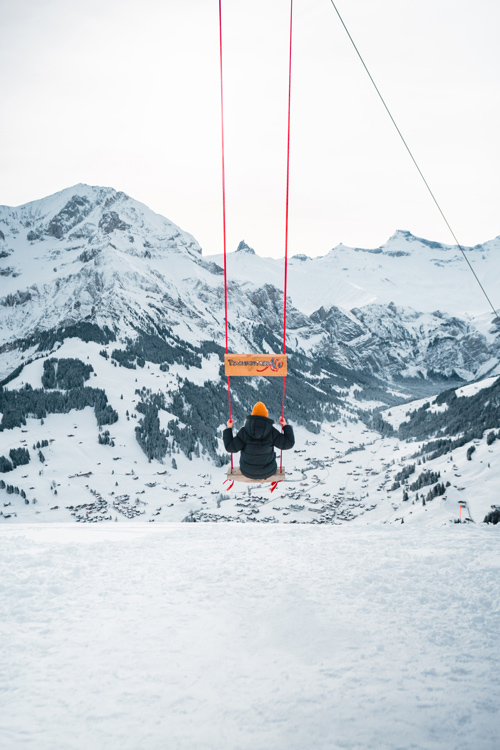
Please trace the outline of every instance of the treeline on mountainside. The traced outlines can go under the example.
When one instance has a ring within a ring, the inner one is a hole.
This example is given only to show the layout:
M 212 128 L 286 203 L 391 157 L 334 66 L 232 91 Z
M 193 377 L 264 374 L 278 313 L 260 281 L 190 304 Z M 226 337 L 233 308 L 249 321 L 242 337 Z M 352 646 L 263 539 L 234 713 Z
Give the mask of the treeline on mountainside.
M 57 328 L 47 331 L 41 331 L 19 339 L 14 342 L 14 346 L 21 349 L 21 351 L 25 351 L 36 346 L 39 352 L 52 350 L 57 343 L 63 343 L 66 338 L 78 338 L 85 342 L 93 342 L 104 345 L 116 340 L 115 334 L 106 326 L 102 328 L 96 324 L 88 321 L 82 321 L 70 325 Z
M 391 424 L 384 420 L 379 411 L 375 410 L 372 414 L 365 412 L 364 411 L 365 417 L 361 416 L 362 419 L 369 428 L 372 429 L 380 434 L 384 437 L 392 437 L 395 433 L 394 429 Z
M 18 339 L 8 346 L 11 348 L 18 348 L 22 351 L 36 347 L 38 352 L 50 351 L 58 343 L 63 343 L 66 338 L 78 338 L 85 342 L 95 342 L 104 345 L 116 340 L 115 334 L 106 326 L 102 329 L 96 324 L 85 321 L 51 330 L 38 332 L 30 336 Z M 4 379 L 0 383 L 0 387 L 6 385 L 17 377 L 22 371 L 25 365 L 30 363 L 29 361 L 20 365 Z
M 150 461 L 154 459 L 161 461 L 167 454 L 171 454 L 173 448 L 172 444 L 168 439 L 167 433 L 160 427 L 159 411 L 166 408 L 164 395 L 160 393 L 154 394 L 143 386 L 143 390 L 136 390 L 136 395 L 140 396 L 142 400 L 136 405 L 136 411 L 142 415 L 135 429 L 136 438 L 143 451 Z
M 226 461 L 225 454 L 218 454 L 217 430 L 222 421 L 227 421 L 227 416 L 223 409 L 227 396 L 224 383 L 213 384 L 209 382 L 203 387 L 195 386 L 188 381 L 184 381 L 179 392 L 175 393 L 167 407 L 165 396 L 161 393 L 154 394 L 145 388 L 136 392 L 141 398 L 135 409 L 142 415 L 136 428 L 136 439 L 149 460 L 154 459 L 160 460 L 181 451 L 190 459 L 205 453 L 211 457 L 217 466 L 222 466 Z M 169 421 L 166 430 L 160 427 L 159 410 L 167 410 L 177 417 Z
M 402 482 L 404 482 L 409 476 L 415 472 L 415 464 L 411 464 L 403 468 L 395 474 L 392 486 L 390 487 L 390 491 L 394 491 L 400 487 Z
M 14 485 L 8 484 L 2 479 L 0 481 L 0 490 L 5 490 L 8 495 L 19 495 L 23 499 L 25 504 L 29 505 L 30 501 L 27 497 L 24 489 L 20 489 L 19 487 Z M 33 504 L 37 504 L 37 499 L 33 497 L 31 501 Z M 11 514 L 3 512 L 4 517 L 9 518 Z M 4 503 L 4 507 L 13 504 L 10 502 L 8 503 Z M 16 515 L 18 514 L 13 510 L 12 512 Z
M 286 400 L 293 410 L 293 419 L 299 424 L 303 424 L 311 431 L 318 432 L 320 423 L 326 419 L 332 420 L 338 418 L 339 388 L 348 390 L 354 383 L 360 385 L 363 390 L 359 399 L 377 400 L 390 405 L 399 404 L 403 399 L 389 394 L 373 376 L 347 369 L 330 358 L 322 355 L 313 359 L 302 354 L 294 353 L 289 357 L 286 390 Z M 191 367 L 202 368 L 203 359 L 214 353 L 223 360 L 224 348 L 212 341 L 205 341 L 198 346 L 194 346 L 174 335 L 170 329 L 157 327 L 154 333 L 139 332 L 136 340 L 128 339 L 126 349 L 113 349 L 110 358 L 122 366 L 133 369 L 144 366 L 146 362 L 158 363 L 165 370 L 175 363 Z M 278 352 L 281 345 L 275 334 L 262 324 L 251 330 L 251 347 L 264 350 L 270 348 Z M 276 417 L 281 413 L 281 394 L 275 379 L 260 378 L 258 387 L 260 392 L 262 383 L 274 381 L 274 386 L 264 386 L 262 398 Z M 393 434 L 393 428 L 377 413 L 366 412 L 366 418 L 370 426 L 387 436 Z M 245 402 L 247 388 L 242 384 L 243 378 L 232 378 L 231 389 L 237 394 L 241 391 L 241 402 Z M 259 399 L 255 395 L 255 387 L 250 386 L 252 394 L 247 402 Z M 220 371 L 221 379 L 225 383 L 224 368 L 221 363 Z M 109 356 L 106 350 L 101 350 L 100 354 L 105 357 Z M 212 422 L 210 415 L 206 413 L 205 418 Z M 194 397 L 198 399 L 198 393 L 193 392 Z
M 414 482 L 409 485 L 409 489 L 412 491 L 416 491 L 420 489 L 424 486 L 436 483 L 440 477 L 440 472 L 435 472 L 431 470 L 424 470 L 417 478 Z
M 74 388 L 79 388 L 83 387 L 85 381 L 90 378 L 90 374 L 94 371 L 92 365 L 83 363 L 81 360 L 73 358 L 58 359 L 52 358 L 44 361 L 43 366 L 42 385 L 46 388 L 51 389 L 58 388 L 67 390 Z
M 1 381 L 0 382 L 0 387 L 2 387 L 6 385 L 10 382 L 17 378 L 23 370 L 25 365 L 24 363 L 17 367 L 5 378 Z
M 137 392 L 141 398 L 136 410 L 142 415 L 136 428 L 136 438 L 149 459 L 160 460 L 181 450 L 189 458 L 206 452 L 218 466 L 228 462 L 230 456 L 219 452 L 218 431 L 228 418 L 227 383 L 222 362 L 224 351 L 223 347 L 208 341 L 197 347 L 186 348 L 185 342 L 177 341 L 175 346 L 168 344 L 157 336 L 141 334 L 135 341 L 129 341 L 125 350 L 113 350 L 111 358 L 128 367 L 143 366 L 142 360 L 159 363 L 163 368 L 180 361 L 180 352 L 184 364 L 200 367 L 202 359 L 215 352 L 221 359 L 219 382 L 206 381 L 202 386 L 178 377 L 178 390 L 166 397 L 160 393 L 154 394 L 144 388 Z M 373 378 L 361 373 L 353 373 L 326 357 L 314 360 L 302 354 L 294 354 L 289 358 L 286 385 L 285 416 L 292 424 L 304 426 L 313 433 L 319 433 L 323 420 L 334 421 L 339 418 L 340 389 L 348 390 L 352 384 L 359 383 L 380 398 L 381 386 L 373 386 Z M 256 401 L 264 401 L 272 418 L 276 421 L 281 414 L 283 389 L 281 378 L 231 378 L 232 415 L 235 420 L 235 429 L 240 429 Z M 362 417 L 369 426 L 385 435 L 392 435 L 394 431 L 391 425 L 384 420 L 378 411 L 364 412 Z M 261 347 L 265 344 L 276 348 L 277 344 L 272 334 L 261 325 Z M 166 430 L 160 427 L 159 410 L 166 410 L 176 417 L 168 423 Z M 391 403 L 400 403 L 402 399 L 390 397 Z M 106 356 L 107 351 L 101 351 L 102 356 Z
M 53 358 L 45 361 L 43 366 L 44 370 L 42 377 L 42 385 L 47 388 L 62 388 L 66 389 L 76 387 L 83 386 L 84 381 L 88 380 L 93 369 L 91 365 L 84 364 L 81 360 L 73 358 L 57 359 Z M 0 383 L 0 387 L 5 385 L 17 378 L 24 368 L 25 364 L 21 364 Z
M 422 505 L 426 506 L 426 503 L 432 501 L 436 497 L 441 496 L 445 494 L 446 490 L 444 483 L 436 483 L 435 486 L 430 489 L 424 498 L 423 492 L 419 499 L 418 492 L 415 497 L 415 501 L 421 499 Z M 408 489 L 404 489 L 402 498 L 403 502 L 409 501 L 409 494 L 407 490 Z M 448 481 L 446 487 L 451 486 Z
M 399 436 L 401 440 L 412 438 L 422 440 L 438 433 L 440 438 L 428 442 L 419 453 L 431 453 L 430 458 L 435 458 L 456 448 L 464 445 L 474 439 L 481 439 L 486 430 L 500 424 L 500 377 L 489 387 L 481 390 L 473 396 L 465 397 L 457 397 L 455 390 L 449 390 L 442 393 L 435 399 L 436 405 L 447 404 L 447 409 L 441 412 L 431 413 L 429 403 L 424 404 L 419 410 L 411 414 L 408 421 L 399 426 Z M 444 436 L 459 436 L 453 438 Z
M 427 494 L 423 503 L 432 501 L 436 497 L 444 495 L 446 493 L 446 489 L 444 483 L 438 483 L 429 490 Z
M 112 424 L 118 420 L 118 413 L 109 405 L 105 390 L 86 387 L 77 387 L 63 392 L 54 390 L 34 389 L 27 383 L 21 390 L 6 390 L 0 387 L 0 413 L 2 413 L 2 419 L 0 423 L 0 431 L 26 425 L 26 418 L 32 417 L 43 420 L 48 414 L 61 413 L 68 413 L 73 409 L 81 410 L 88 406 L 92 406 L 99 426 L 103 425 Z
M 142 416 L 136 428 L 136 438 L 149 459 L 155 458 L 160 460 L 180 448 L 189 459 L 205 451 L 219 465 L 226 464 L 230 457 L 224 453 L 218 454 L 218 431 L 228 418 L 228 406 L 227 385 L 224 378 L 217 382 L 207 381 L 201 387 L 186 379 L 179 379 L 179 390 L 172 395 L 168 405 L 162 393 L 153 394 L 145 389 L 136 392 L 142 398 L 136 409 Z M 314 387 L 290 368 L 286 386 L 286 400 L 291 412 L 291 423 L 304 426 L 312 432 L 318 433 L 322 420 L 338 418 L 338 412 L 332 401 L 332 395 Z M 236 420 L 235 429 L 239 429 L 257 401 L 264 401 L 272 418 L 277 421 L 282 409 L 282 380 L 275 378 L 258 378 L 258 388 L 247 378 L 232 378 L 231 383 L 232 417 Z M 169 421 L 167 430 L 160 429 L 159 409 L 167 410 L 177 418 Z M 338 401 L 338 394 L 334 393 L 333 397 Z
M 115 361 L 122 366 L 131 369 L 144 366 L 146 362 L 163 365 L 171 365 L 175 363 L 183 364 L 187 367 L 202 368 L 202 356 L 208 354 L 207 347 L 194 347 L 178 338 L 168 329 L 162 330 L 160 332 L 174 342 L 172 345 L 160 335 L 141 332 L 134 340 L 128 338 L 125 349 L 114 349 L 111 353 L 111 359 Z
M 420 450 L 414 455 L 426 455 L 429 461 L 439 457 L 465 445 L 472 440 L 481 439 L 483 432 L 480 430 L 472 430 L 455 439 L 448 438 L 436 439 L 424 444 Z

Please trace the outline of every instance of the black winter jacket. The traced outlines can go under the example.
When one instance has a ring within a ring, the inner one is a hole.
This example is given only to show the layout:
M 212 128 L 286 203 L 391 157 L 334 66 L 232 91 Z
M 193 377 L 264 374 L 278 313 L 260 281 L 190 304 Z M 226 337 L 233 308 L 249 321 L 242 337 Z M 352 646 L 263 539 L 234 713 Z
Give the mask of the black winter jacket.
M 295 442 L 293 429 L 290 425 L 286 425 L 282 434 L 273 425 L 273 420 L 262 416 L 254 415 L 249 415 L 243 428 L 233 437 L 232 427 L 225 429 L 223 433 L 224 446 L 227 452 L 234 453 L 241 451 L 240 464 L 241 473 L 249 478 L 256 479 L 267 479 L 278 471 L 274 446 L 280 450 L 286 450 L 292 448 Z

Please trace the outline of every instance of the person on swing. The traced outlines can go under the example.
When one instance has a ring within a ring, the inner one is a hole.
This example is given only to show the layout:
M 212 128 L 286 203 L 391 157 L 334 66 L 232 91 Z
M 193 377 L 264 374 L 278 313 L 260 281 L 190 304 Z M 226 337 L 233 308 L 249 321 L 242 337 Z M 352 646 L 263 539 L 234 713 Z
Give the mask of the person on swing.
M 227 420 L 227 427 L 223 433 L 224 446 L 227 452 L 234 453 L 241 451 L 240 462 L 241 473 L 248 478 L 265 480 L 277 473 L 277 463 L 274 448 L 281 450 L 291 449 L 295 443 L 293 428 L 287 424 L 283 417 L 279 417 L 279 423 L 283 428 L 283 433 L 279 432 L 274 426 L 273 420 L 269 418 L 268 411 L 263 402 L 257 402 L 253 408 L 252 414 L 247 417 L 245 424 L 234 437 L 232 429 L 234 424 L 234 419 Z

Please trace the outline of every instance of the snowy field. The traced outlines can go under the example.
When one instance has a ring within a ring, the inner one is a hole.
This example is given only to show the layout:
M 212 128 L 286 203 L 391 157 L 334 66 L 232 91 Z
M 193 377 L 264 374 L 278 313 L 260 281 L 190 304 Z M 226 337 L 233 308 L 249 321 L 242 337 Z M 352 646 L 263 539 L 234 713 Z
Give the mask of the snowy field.
M 239 524 L 103 524 L 21 524 L 0 526 L 1 656 L 0 745 L 3 750 L 476 750 L 496 750 L 500 745 L 500 598 L 498 584 L 500 568 L 499 528 L 467 524 L 432 527 L 417 525 L 343 526 Z

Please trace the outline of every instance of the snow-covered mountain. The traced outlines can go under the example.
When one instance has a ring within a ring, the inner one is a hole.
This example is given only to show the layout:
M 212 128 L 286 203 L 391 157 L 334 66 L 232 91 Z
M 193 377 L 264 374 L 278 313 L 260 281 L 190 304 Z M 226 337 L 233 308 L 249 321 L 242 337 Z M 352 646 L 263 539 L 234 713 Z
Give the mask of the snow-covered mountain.
M 500 328 L 458 248 L 418 238 L 405 231 L 397 231 L 383 247 L 372 249 L 349 248 L 340 244 L 325 256 L 314 258 L 299 254 L 290 259 L 288 289 L 293 304 L 326 331 L 312 347 L 313 352 L 325 350 L 346 367 L 409 377 L 433 374 L 458 375 L 467 380 L 498 370 Z M 279 288 L 283 286 L 283 261 L 258 257 L 245 243 L 240 243 L 239 252 L 228 255 L 228 277 L 242 282 L 258 284 L 263 279 Z M 500 236 L 493 240 L 465 250 L 471 264 L 484 286 L 494 294 L 500 286 Z M 211 256 L 216 263 L 222 264 L 222 256 Z
M 196 346 L 208 341 L 223 345 L 222 257 L 205 258 L 193 237 L 143 205 L 112 188 L 79 185 L 17 208 L 0 207 L 0 272 L 2 279 L 0 318 L 2 331 L 0 377 L 6 377 L 17 366 L 30 359 L 36 351 L 86 325 L 86 337 L 102 340 L 134 338 L 139 330 Z M 492 326 L 492 315 L 457 248 L 416 238 L 407 232 L 397 232 L 383 247 L 372 250 L 338 247 L 322 258 L 293 257 L 289 264 L 288 350 L 312 358 L 321 357 L 349 370 L 371 374 L 386 382 L 403 377 L 442 377 L 468 380 L 498 371 L 500 331 Z M 232 350 L 272 350 L 282 338 L 283 261 L 261 258 L 242 241 L 237 251 L 228 255 L 230 345 Z M 479 276 L 490 289 L 496 289 L 500 280 L 500 238 L 466 250 Z
M 416 237 L 409 232 L 399 230 L 383 246 L 374 249 L 350 248 L 341 244 L 322 257 L 296 255 L 289 259 L 289 274 L 288 291 L 296 306 L 308 315 L 320 307 L 335 305 L 348 310 L 372 304 L 386 305 L 391 302 L 399 307 L 408 307 L 424 312 L 439 310 L 454 315 L 478 316 L 488 311 L 489 307 L 458 248 Z M 283 284 L 283 261 L 259 257 L 242 241 L 239 253 L 228 255 L 228 276 L 233 279 L 258 283 L 265 280 L 280 288 Z M 500 236 L 492 240 L 464 250 L 480 280 L 493 296 L 500 285 Z M 220 265 L 223 261 L 220 255 L 211 258 Z
M 132 331 L 135 325 L 147 325 L 149 313 L 158 303 L 168 315 L 178 305 L 177 288 L 181 280 L 196 275 L 197 269 L 203 266 L 200 249 L 193 237 L 143 205 L 112 189 L 77 185 L 48 198 L 16 208 L 0 207 L 2 255 L 2 328 L 4 340 L 13 341 L 84 321 L 90 321 L 102 329 L 108 328 L 123 335 Z
M 186 489 L 183 507 L 169 502 L 169 518 L 180 519 L 214 501 L 207 473 L 226 461 L 219 432 L 227 417 L 226 383 L 221 368 L 224 345 L 224 303 L 222 257 L 204 257 L 196 239 L 165 218 L 115 189 L 79 185 L 17 208 L 0 207 L 0 383 L 0 469 L 29 501 L 44 499 L 47 512 L 53 507 L 62 476 L 68 474 L 66 493 L 75 494 L 93 519 L 97 502 L 82 503 L 90 491 L 127 518 L 140 513 L 129 498 L 146 493 L 160 507 L 164 489 L 173 494 L 179 477 L 193 481 L 198 506 Z M 360 464 L 370 467 L 374 444 L 383 464 L 390 464 L 380 433 L 391 452 L 397 449 L 403 432 L 391 432 L 391 422 L 403 402 L 463 386 L 467 382 L 500 374 L 500 330 L 457 249 L 420 239 L 399 231 L 383 247 L 372 250 L 337 247 L 324 257 L 294 256 L 289 263 L 287 351 L 290 356 L 285 411 L 296 428 L 299 445 L 317 443 L 323 453 L 322 464 L 299 452 L 293 460 L 298 483 L 320 469 L 328 470 L 335 459 L 337 490 L 349 484 L 346 455 L 357 447 Z M 283 261 L 260 257 L 243 242 L 228 257 L 230 350 L 280 352 L 282 340 Z M 281 390 L 274 379 L 232 379 L 232 416 L 241 421 L 255 399 L 264 400 L 275 418 L 281 410 Z M 500 270 L 499 239 L 465 250 L 479 277 L 490 291 L 497 289 Z M 410 441 L 437 438 L 443 428 L 418 411 L 403 437 Z M 499 425 L 476 421 L 486 409 L 478 405 L 467 428 L 468 441 Z M 336 519 L 348 520 L 367 505 L 362 492 Z M 138 474 L 150 480 L 136 493 Z M 113 462 L 123 461 L 123 471 Z

